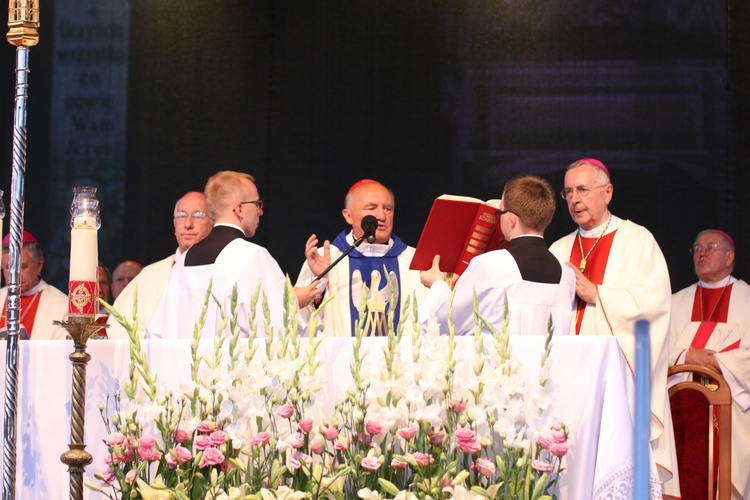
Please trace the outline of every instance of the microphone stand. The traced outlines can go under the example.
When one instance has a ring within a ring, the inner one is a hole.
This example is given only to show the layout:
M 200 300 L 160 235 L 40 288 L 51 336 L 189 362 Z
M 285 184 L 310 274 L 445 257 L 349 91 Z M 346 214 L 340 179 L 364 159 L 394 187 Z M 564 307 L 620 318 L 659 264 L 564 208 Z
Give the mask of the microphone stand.
M 366 232 L 362 237 L 357 238 L 351 246 L 338 258 L 333 262 L 317 276 L 313 280 L 313 282 L 320 280 L 323 277 L 335 266 L 353 250 L 361 244 L 368 237 Z

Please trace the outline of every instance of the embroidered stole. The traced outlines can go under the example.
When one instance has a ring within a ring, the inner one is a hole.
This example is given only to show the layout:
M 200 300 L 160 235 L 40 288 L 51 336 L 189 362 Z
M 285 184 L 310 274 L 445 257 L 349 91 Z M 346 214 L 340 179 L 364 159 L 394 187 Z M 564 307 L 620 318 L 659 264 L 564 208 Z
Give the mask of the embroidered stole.
M 594 284 L 598 285 L 603 284 L 608 258 L 617 229 L 601 238 L 596 249 L 592 252 L 587 261 L 587 265 L 583 274 Z M 587 303 L 579 298 L 576 299 L 577 308 L 575 330 L 576 335 L 580 334 L 581 327 Z M 570 261 L 574 266 L 579 267 L 582 257 L 579 246 L 574 242 L 571 250 Z M 597 240 L 597 238 L 582 237 L 581 240 L 583 248 L 584 254 L 588 253 Z

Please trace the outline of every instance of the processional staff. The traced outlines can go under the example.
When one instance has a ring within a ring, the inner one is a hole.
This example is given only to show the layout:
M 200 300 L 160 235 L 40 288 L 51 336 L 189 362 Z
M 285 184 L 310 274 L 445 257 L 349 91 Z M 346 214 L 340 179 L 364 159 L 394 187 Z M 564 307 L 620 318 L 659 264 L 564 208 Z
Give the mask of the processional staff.
M 26 160 L 26 106 L 29 68 L 28 69 L 29 48 L 38 43 L 39 12 L 38 0 L 10 0 L 9 4 L 7 41 L 16 47 L 16 76 L 12 163 L 10 218 L 9 270 L 7 312 L 7 335 L 6 356 L 3 457 L 4 461 L 3 478 L 3 499 L 11 499 L 15 497 L 16 453 L 16 427 L 18 372 L 18 337 L 19 333 L 21 250 L 24 214 L 24 179 Z

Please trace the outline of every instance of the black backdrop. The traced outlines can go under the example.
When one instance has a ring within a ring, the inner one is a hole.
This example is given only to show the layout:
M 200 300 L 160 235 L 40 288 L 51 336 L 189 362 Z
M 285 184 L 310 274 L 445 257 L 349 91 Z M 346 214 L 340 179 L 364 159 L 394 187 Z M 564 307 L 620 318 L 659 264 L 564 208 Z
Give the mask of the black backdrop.
M 524 170 L 544 175 L 560 190 L 565 165 L 582 156 L 596 155 L 611 167 L 615 189 L 612 212 L 647 226 L 655 234 L 667 258 L 675 291 L 695 280 L 687 249 L 698 230 L 715 226 L 730 231 L 738 242 L 738 276 L 747 279 L 748 215 L 748 94 L 750 14 L 746 2 L 624 2 L 613 7 L 609 1 L 532 2 L 451 0 L 347 1 L 131 0 L 130 4 L 123 230 L 116 245 L 101 242 L 101 258 L 111 267 L 126 257 L 149 263 L 170 254 L 175 248 L 170 215 L 175 200 L 187 190 L 201 189 L 209 175 L 222 168 L 253 173 L 267 207 L 254 241 L 269 248 L 284 270 L 295 277 L 301 263 L 304 242 L 311 231 L 330 239 L 345 225 L 340 213 L 347 187 L 364 176 L 377 179 L 394 189 L 397 202 L 396 233 L 414 246 L 433 199 L 444 192 L 492 199 L 501 195 L 503 180 Z M 28 158 L 25 225 L 47 245 L 56 237 L 49 227 L 50 214 L 66 210 L 52 204 L 47 178 L 56 166 L 50 158 L 51 67 L 54 54 L 55 4 L 43 4 L 42 40 L 31 52 Z M 6 78 L 0 78 L 0 124 L 7 123 L 0 154 L 10 166 L 14 51 L 9 45 L 0 55 Z M 550 241 L 574 229 L 561 199 L 548 235 Z M 9 204 L 10 167 L 0 177 Z M 65 273 L 47 278 L 64 287 Z M 102 214 L 107 225 L 107 199 L 103 199 Z

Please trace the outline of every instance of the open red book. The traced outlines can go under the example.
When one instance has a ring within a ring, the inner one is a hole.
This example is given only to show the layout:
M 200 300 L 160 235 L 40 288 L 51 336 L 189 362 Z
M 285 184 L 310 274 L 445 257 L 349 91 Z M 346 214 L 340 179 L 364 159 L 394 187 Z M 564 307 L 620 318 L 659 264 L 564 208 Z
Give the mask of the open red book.
M 416 248 L 415 254 L 410 265 L 410 269 L 419 270 L 426 270 L 431 267 L 433 258 L 436 254 L 440 255 L 440 271 L 461 274 L 468 266 L 469 262 L 474 256 L 503 247 L 506 243 L 501 232 L 498 222 L 499 218 L 495 212 L 499 210 L 500 200 L 483 201 L 475 198 L 446 194 L 437 198 L 434 202 Z

